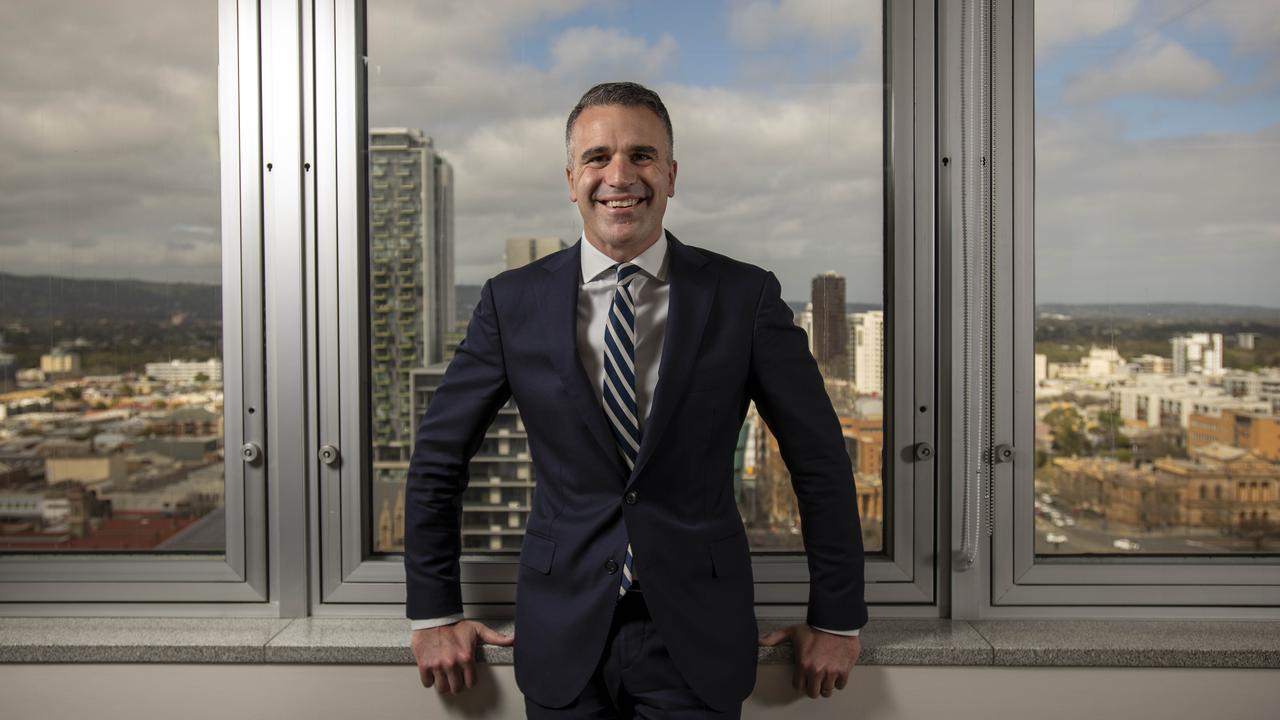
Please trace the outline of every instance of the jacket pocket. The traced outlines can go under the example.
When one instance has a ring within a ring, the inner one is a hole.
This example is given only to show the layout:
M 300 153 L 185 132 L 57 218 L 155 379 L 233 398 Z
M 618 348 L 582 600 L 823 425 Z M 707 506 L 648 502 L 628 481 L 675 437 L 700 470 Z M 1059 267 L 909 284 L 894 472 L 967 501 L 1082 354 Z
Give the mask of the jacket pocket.
M 722 578 L 751 578 L 752 574 L 749 548 L 745 532 L 739 531 L 734 534 L 708 543 L 708 549 L 711 557 L 713 577 Z
M 549 574 L 551 569 L 556 545 L 554 541 L 530 534 L 526 531 L 522 544 L 520 563 L 543 574 Z

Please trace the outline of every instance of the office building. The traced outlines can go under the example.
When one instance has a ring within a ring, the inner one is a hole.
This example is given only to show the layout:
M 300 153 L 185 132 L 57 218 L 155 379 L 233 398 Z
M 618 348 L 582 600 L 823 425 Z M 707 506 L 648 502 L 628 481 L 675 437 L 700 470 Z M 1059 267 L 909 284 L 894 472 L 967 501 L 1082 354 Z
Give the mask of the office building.
M 812 339 L 814 356 L 824 377 L 831 380 L 848 378 L 848 357 L 847 353 L 848 331 L 846 315 L 846 282 L 843 276 L 833 271 L 828 271 L 814 277 L 812 281 L 811 301 L 813 306 L 813 328 Z
M 855 320 L 853 325 L 854 365 L 854 384 L 860 394 L 882 396 L 884 384 L 884 312 L 879 310 L 852 314 Z
M 372 129 L 369 140 L 369 215 L 370 331 L 374 462 L 408 463 L 417 418 L 412 413 L 410 372 L 443 360 L 446 333 L 452 331 L 455 314 L 453 177 L 451 165 L 437 153 L 430 138 L 415 128 Z
M 506 270 L 514 269 L 528 264 L 540 258 L 547 256 L 567 247 L 566 243 L 558 237 L 545 237 L 539 238 L 530 237 L 526 238 L 508 238 L 506 242 L 505 260 Z
M 1221 333 L 1191 333 L 1187 335 L 1177 336 L 1171 339 L 1173 368 L 1173 375 L 1199 374 L 1214 377 L 1223 375 L 1223 337 Z

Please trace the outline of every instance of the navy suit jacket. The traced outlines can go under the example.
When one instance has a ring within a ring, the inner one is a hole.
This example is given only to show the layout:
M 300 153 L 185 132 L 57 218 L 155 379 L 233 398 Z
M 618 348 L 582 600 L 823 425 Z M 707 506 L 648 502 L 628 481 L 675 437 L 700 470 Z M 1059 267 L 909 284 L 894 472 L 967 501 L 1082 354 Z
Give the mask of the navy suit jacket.
M 515 674 L 521 692 L 543 706 L 556 707 L 570 703 L 586 684 L 600 659 L 618 596 L 620 564 L 629 538 L 646 603 L 681 675 L 707 704 L 722 710 L 740 703 L 754 688 L 758 644 L 749 546 L 733 490 L 734 451 L 750 399 L 776 437 L 797 497 L 810 577 L 807 622 L 839 631 L 860 628 L 869 618 L 864 600 L 863 551 L 852 468 L 839 425 L 815 361 L 772 272 L 681 242 L 668 232 L 670 300 L 658 380 L 634 470 L 628 473 L 578 355 L 576 334 L 581 242 L 520 268 L 503 272 L 486 282 L 466 334 L 419 426 L 407 476 L 405 546 L 407 617 L 417 619 L 462 612 L 459 572 L 461 500 L 469 479 L 469 462 L 500 407 L 513 396 L 526 428 L 537 483 L 519 560 L 515 615 Z

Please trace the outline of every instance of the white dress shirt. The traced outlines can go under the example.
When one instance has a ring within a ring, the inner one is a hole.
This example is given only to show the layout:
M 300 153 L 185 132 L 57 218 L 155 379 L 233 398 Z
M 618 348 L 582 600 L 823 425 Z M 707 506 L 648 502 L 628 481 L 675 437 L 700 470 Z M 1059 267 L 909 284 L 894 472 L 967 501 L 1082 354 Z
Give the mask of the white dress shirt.
M 668 259 L 668 243 L 664 228 L 654 244 L 630 261 L 642 270 L 628 283 L 636 306 L 636 330 L 635 361 L 637 410 L 641 420 L 642 438 L 657 381 L 669 304 Z M 580 239 L 581 268 L 576 327 L 579 357 L 599 403 L 603 406 L 605 328 L 617 286 L 616 262 L 589 243 L 584 234 Z M 412 630 L 451 624 L 463 619 L 462 613 L 439 618 L 412 620 Z M 814 628 L 839 635 L 858 635 L 860 630 L 838 631 Z

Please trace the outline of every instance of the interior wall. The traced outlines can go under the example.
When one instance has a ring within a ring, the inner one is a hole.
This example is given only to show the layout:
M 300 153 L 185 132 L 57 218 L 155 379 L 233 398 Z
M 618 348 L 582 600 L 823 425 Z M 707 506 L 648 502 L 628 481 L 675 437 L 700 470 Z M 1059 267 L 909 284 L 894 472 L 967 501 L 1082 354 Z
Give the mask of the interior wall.
M 49 720 L 57 718 L 128 718 L 134 720 L 286 718 L 329 719 L 524 718 L 523 702 L 510 665 L 479 667 L 479 686 L 457 697 L 442 698 L 435 690 L 421 687 L 415 667 L 404 665 L 33 664 L 0 666 L 0 706 L 5 720 Z M 761 665 L 755 691 L 744 707 L 743 718 L 822 718 L 877 720 L 945 717 L 951 720 L 1033 717 L 1039 720 L 1094 718 L 1231 719 L 1264 717 L 1280 705 L 1280 670 L 1248 669 L 1071 668 L 868 666 L 854 669 L 848 686 L 830 699 L 800 697 L 790 688 L 791 666 Z

